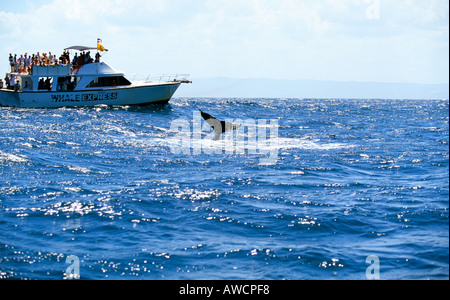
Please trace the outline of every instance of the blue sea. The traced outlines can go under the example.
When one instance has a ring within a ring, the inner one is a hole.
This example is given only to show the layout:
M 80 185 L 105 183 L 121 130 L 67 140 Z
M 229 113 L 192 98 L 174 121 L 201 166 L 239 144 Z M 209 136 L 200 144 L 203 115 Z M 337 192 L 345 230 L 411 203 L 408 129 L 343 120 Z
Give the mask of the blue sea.
M 393 279 L 449 279 L 449 100 L 389 100 L 174 98 L 167 106 L 40 109 L 0 108 L 0 279 L 70 279 L 72 275 L 82 279 L 214 280 Z M 219 118 L 246 125 L 216 141 L 207 123 L 199 119 L 199 109 Z

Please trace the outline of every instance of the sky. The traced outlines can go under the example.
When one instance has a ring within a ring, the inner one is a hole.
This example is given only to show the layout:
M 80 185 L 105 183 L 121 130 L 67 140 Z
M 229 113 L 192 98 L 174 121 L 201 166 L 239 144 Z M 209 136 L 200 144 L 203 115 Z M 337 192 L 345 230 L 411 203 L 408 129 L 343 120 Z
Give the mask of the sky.
M 127 73 L 163 73 L 167 74 L 188 73 L 194 78 L 211 78 L 222 77 L 237 78 L 304 79 L 342 81 L 437 84 L 449 84 L 449 0 L 143 0 L 17 0 L 0 2 L 0 58 L 0 69 L 5 72 L 9 70 L 8 53 L 18 54 L 42 52 L 62 53 L 63 48 L 75 45 L 96 46 L 97 37 L 103 39 L 103 45 L 110 51 L 102 58 L 115 68 Z

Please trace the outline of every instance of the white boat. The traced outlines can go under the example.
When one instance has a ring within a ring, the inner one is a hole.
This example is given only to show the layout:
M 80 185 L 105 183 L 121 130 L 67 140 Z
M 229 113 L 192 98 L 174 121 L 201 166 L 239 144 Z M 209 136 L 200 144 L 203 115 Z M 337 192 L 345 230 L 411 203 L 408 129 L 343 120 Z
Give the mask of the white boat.
M 0 106 L 32 108 L 47 108 L 93 106 L 98 105 L 132 105 L 167 104 L 182 83 L 192 83 L 186 79 L 190 75 L 180 75 L 168 76 L 167 81 L 158 80 L 154 81 L 129 81 L 122 72 L 118 72 L 105 62 L 90 62 L 78 68 L 74 68 L 70 63 L 63 65 L 39 66 L 34 65 L 30 74 L 15 72 L 7 73 L 11 83 L 9 88 L 3 87 L 0 91 Z M 77 46 L 64 49 L 66 50 L 75 49 L 79 51 L 84 51 L 95 48 Z

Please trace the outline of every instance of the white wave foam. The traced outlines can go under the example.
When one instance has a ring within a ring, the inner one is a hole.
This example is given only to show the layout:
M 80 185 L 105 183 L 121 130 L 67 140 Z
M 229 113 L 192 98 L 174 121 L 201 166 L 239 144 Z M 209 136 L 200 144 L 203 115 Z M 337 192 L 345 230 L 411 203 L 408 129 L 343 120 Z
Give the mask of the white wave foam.
M 170 147 L 171 149 L 180 153 L 186 153 L 192 150 L 191 152 L 201 154 L 198 152 L 211 153 L 223 153 L 221 152 L 240 154 L 256 154 L 261 153 L 266 154 L 271 151 L 276 151 L 293 149 L 314 150 L 334 150 L 354 147 L 353 146 L 341 143 L 322 143 L 318 140 L 314 140 L 294 138 L 274 138 L 263 141 L 251 140 L 240 140 L 226 139 L 215 141 L 207 137 L 203 138 L 191 138 L 181 139 L 173 137 L 164 138 L 147 139 L 144 143 L 149 145 L 154 145 Z
M 67 168 L 72 171 L 79 172 L 85 174 L 86 174 L 93 172 L 89 169 L 82 167 L 78 166 L 74 166 L 68 165 Z
M 21 163 L 30 161 L 29 160 L 29 158 L 27 156 L 23 155 L 17 155 L 6 153 L 2 151 L 0 151 L 0 161 L 1 163 L 6 162 L 16 162 Z

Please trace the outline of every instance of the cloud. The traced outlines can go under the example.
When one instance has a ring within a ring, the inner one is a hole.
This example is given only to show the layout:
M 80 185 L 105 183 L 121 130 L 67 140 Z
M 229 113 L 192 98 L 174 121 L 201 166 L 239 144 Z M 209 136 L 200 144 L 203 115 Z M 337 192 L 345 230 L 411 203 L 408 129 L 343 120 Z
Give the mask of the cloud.
M 3 39 L 7 39 L 20 34 L 21 33 L 20 22 L 20 15 L 8 12 L 0 11 L 0 38 Z
M 186 72 L 203 77 L 217 76 L 246 77 L 305 78 L 335 80 L 355 80 L 435 82 L 448 81 L 448 68 L 445 64 L 448 60 L 448 1 L 440 0 L 211 0 L 151 0 L 147 1 L 129 0 L 47 0 L 42 4 L 31 2 L 34 8 L 18 13 L 0 9 L 1 42 L 0 51 L 3 56 L 13 52 L 57 51 L 73 44 L 95 45 L 96 38 L 103 38 L 105 46 L 111 50 L 106 59 L 119 69 L 129 72 Z M 7 69 L 7 61 L 0 61 L 1 69 Z

